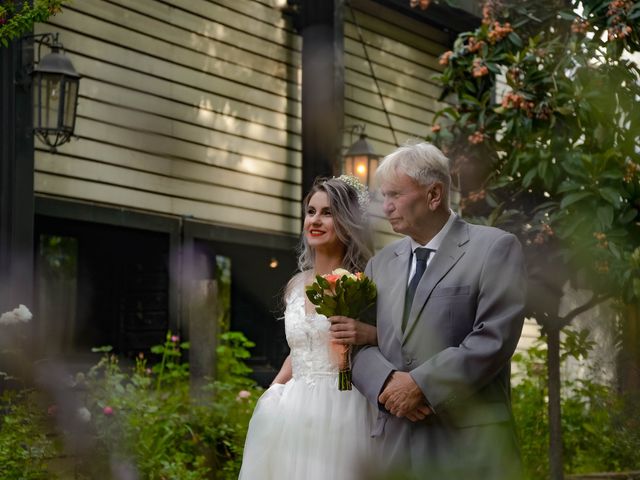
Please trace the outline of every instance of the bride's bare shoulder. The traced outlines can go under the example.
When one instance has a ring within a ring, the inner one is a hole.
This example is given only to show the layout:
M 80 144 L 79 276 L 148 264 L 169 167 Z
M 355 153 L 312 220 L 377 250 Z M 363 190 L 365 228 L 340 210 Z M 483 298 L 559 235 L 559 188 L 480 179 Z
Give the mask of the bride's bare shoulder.
M 292 291 L 298 288 L 304 288 L 305 285 L 312 283 L 313 274 L 311 270 L 305 270 L 297 273 L 291 278 L 287 284 L 285 291 L 285 298 L 289 297 Z

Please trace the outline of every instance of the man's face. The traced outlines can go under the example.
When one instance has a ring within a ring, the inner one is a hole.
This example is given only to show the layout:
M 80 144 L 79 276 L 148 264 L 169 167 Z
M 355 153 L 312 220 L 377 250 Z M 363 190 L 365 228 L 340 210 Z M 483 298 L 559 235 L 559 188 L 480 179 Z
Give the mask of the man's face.
M 397 233 L 407 235 L 419 241 L 424 235 L 425 228 L 428 224 L 432 215 L 428 205 L 428 188 L 420 185 L 410 177 L 403 173 L 399 173 L 396 177 L 382 183 L 380 190 L 384 199 L 383 210 L 389 221 L 393 230 Z

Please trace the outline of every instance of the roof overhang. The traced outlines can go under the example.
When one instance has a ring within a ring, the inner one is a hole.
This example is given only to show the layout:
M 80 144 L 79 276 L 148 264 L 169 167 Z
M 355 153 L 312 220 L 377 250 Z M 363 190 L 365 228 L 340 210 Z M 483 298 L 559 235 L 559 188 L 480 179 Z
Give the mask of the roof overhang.
M 423 10 L 418 7 L 414 8 L 410 7 L 410 0 L 372 0 L 377 3 L 397 11 L 407 16 L 445 31 L 449 31 L 455 35 L 462 32 L 475 30 L 481 23 L 481 3 L 476 0 L 457 0 L 458 7 L 456 8 L 443 4 L 438 4 L 432 3 L 427 9 Z

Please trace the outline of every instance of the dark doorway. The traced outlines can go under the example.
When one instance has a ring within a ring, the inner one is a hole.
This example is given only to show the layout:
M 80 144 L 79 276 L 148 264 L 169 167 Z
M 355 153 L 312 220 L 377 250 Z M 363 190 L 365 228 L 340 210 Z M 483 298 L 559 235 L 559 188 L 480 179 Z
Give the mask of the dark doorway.
M 186 221 L 183 232 L 177 220 L 169 232 L 158 231 L 157 220 L 145 219 L 155 230 L 146 230 L 139 214 L 133 220 L 121 221 L 122 215 L 100 207 L 84 207 L 81 219 L 39 213 L 35 219 L 36 321 L 39 325 L 39 349 L 45 356 L 60 356 L 84 362 L 83 356 L 92 356 L 91 347 L 109 345 L 120 355 L 132 357 L 163 341 L 168 330 L 187 336 L 185 310 L 188 294 L 189 271 L 196 277 L 216 279 L 218 284 L 219 323 L 223 329 L 242 331 L 254 344 L 249 362 L 258 383 L 269 384 L 288 352 L 284 333 L 282 295 L 287 282 L 296 270 L 294 238 L 244 231 Z M 183 264 L 185 244 L 193 247 L 195 268 L 191 270 Z M 115 219 L 113 224 L 91 221 L 95 213 L 102 220 Z M 72 214 L 76 210 L 65 206 Z
M 35 231 L 36 287 L 41 336 L 42 349 L 49 354 L 88 354 L 92 347 L 110 345 L 120 354 L 131 356 L 163 341 L 169 326 L 169 235 L 157 232 L 42 216 L 36 216 Z
M 266 247 L 250 246 L 227 242 L 216 242 L 211 244 L 220 265 L 230 265 L 231 278 L 230 289 L 230 330 L 241 331 L 257 345 L 252 349 L 249 365 L 254 369 L 256 379 L 261 383 L 269 383 L 277 372 L 288 352 L 284 331 L 283 309 L 284 305 L 282 296 L 287 282 L 296 271 L 295 255 L 293 251 L 284 251 Z

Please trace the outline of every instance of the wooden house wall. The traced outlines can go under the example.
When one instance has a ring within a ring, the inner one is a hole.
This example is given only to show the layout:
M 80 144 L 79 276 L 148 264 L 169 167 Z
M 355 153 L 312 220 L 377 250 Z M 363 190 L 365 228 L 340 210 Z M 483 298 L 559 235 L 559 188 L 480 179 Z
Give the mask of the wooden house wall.
M 345 126 L 364 124 L 369 141 L 376 152 L 385 155 L 410 139 L 423 139 L 430 130 L 434 114 L 444 105 L 438 101 L 441 89 L 434 77 L 442 71 L 437 58 L 448 49 L 449 34 L 431 27 L 372 2 L 355 0 L 345 10 Z M 381 246 L 397 238 L 382 215 L 380 201 L 374 201 L 371 206 L 377 246 Z M 356 140 L 347 129 L 342 141 L 345 149 Z
M 69 4 L 62 13 L 36 28 L 40 31 L 58 30 L 66 50 L 83 79 L 81 83 L 76 140 L 61 147 L 55 156 L 39 144 L 36 153 L 35 193 L 194 218 L 248 228 L 295 234 L 299 227 L 301 188 L 300 37 L 269 0 L 139 0 L 85 0 Z M 345 125 L 363 124 L 375 150 L 385 155 L 409 138 L 424 138 L 439 107 L 439 88 L 433 77 L 441 70 L 437 57 L 448 48 L 449 35 L 366 0 L 356 0 L 345 7 Z M 377 212 L 378 247 L 396 238 Z M 345 148 L 354 140 L 346 129 L 343 141 Z
M 62 12 L 36 28 L 36 32 L 57 31 L 69 57 L 82 77 L 76 130 L 77 138 L 54 154 L 38 143 L 35 158 L 35 192 L 39 194 L 194 218 L 246 228 L 296 234 L 299 228 L 301 188 L 300 38 L 269 0 L 82 0 L 67 4 Z

